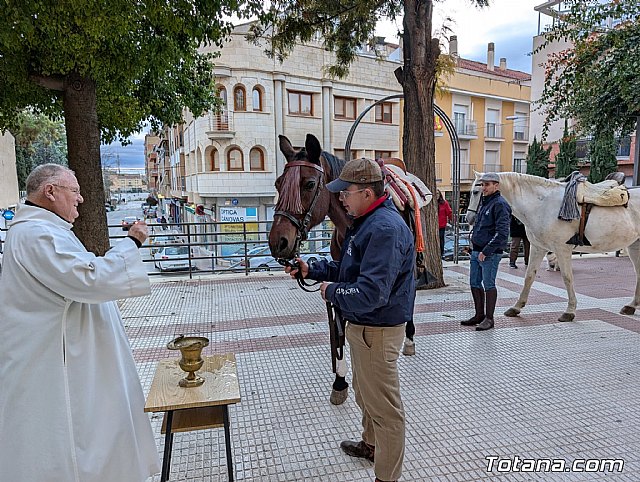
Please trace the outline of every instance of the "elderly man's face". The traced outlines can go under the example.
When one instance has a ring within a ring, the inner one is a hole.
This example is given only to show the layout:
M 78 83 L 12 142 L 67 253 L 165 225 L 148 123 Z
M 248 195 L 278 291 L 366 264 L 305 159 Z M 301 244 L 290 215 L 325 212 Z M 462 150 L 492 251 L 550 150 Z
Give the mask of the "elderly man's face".
M 499 187 L 499 183 L 491 181 L 484 181 L 483 183 L 482 181 L 482 186 L 483 196 L 489 196 L 493 194 L 497 191 Z
M 73 174 L 65 172 L 58 178 L 56 182 L 52 183 L 53 189 L 54 200 L 52 204 L 52 210 L 61 217 L 72 224 L 79 215 L 77 208 L 83 201 L 80 191 L 79 183 Z

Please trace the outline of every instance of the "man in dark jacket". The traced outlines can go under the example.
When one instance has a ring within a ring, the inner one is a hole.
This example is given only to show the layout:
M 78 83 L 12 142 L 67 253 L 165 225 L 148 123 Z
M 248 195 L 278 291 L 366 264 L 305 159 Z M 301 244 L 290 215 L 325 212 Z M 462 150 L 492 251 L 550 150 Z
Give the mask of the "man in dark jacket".
M 509 258 L 510 256 L 510 268 L 517 269 L 516 262 L 518 255 L 521 240 L 524 247 L 524 263 L 527 267 L 529 257 L 530 247 L 530 243 L 527 236 L 524 224 L 516 217 L 512 215 L 510 225 L 510 232 L 511 240 Z
M 321 290 L 323 298 L 338 307 L 347 323 L 346 334 L 350 347 L 356 403 L 361 408 L 363 429 L 361 442 L 342 441 L 341 449 L 349 455 L 368 459 L 375 464 L 376 481 L 397 481 L 401 475 L 405 444 L 405 417 L 401 398 L 397 362 L 405 331 L 405 323 L 412 319 L 415 295 L 414 264 L 415 257 L 413 236 L 391 201 L 385 193 L 382 172 L 375 160 L 357 159 L 347 163 L 338 178 L 326 186 L 331 192 L 338 193 L 349 215 L 354 218 L 352 226 L 347 231 L 339 261 L 319 261 L 309 266 L 298 258 L 300 272 L 304 277 L 322 281 Z M 287 268 L 293 277 L 299 270 Z
M 482 185 L 483 195 L 477 213 L 471 237 L 472 247 L 470 266 L 470 285 L 475 307 L 475 315 L 471 318 L 460 323 L 465 326 L 477 325 L 476 330 L 481 331 L 490 329 L 494 327 L 494 313 L 497 297 L 497 290 L 495 284 L 499 263 L 508 241 L 511 213 L 511 208 L 501 195 L 499 191 L 499 176 L 495 173 L 486 173 L 479 179 Z

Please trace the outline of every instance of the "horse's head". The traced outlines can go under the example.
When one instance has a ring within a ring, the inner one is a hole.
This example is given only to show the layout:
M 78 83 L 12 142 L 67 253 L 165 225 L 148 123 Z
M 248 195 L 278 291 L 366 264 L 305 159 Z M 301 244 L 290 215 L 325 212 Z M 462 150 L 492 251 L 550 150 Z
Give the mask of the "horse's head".
M 280 148 L 287 161 L 283 174 L 276 181 L 275 186 L 279 194 L 278 202 L 275 208 L 274 219 L 269 235 L 269 244 L 272 256 L 278 259 L 290 260 L 298 253 L 300 242 L 306 239 L 309 229 L 318 224 L 324 219 L 328 212 L 331 196 L 328 190 L 324 189 L 326 180 L 324 171 L 321 161 L 321 148 L 318 138 L 308 133 L 305 143 L 305 147 L 297 150 L 293 148 L 288 138 L 280 134 L 279 139 Z
M 465 216 L 466 221 L 469 225 L 473 225 L 475 221 L 475 217 L 482 197 L 482 188 L 481 184 L 480 179 L 484 173 L 475 172 L 475 179 L 471 189 L 469 203 Z

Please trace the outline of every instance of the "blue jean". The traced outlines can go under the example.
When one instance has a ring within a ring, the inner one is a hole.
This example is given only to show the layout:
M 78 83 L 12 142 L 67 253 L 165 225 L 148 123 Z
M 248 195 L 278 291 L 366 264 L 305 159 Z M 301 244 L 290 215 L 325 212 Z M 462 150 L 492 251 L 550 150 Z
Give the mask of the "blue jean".
M 498 270 L 499 263 L 503 253 L 496 254 L 486 257 L 484 261 L 479 261 L 478 257 L 480 253 L 479 251 L 472 251 L 470 262 L 470 284 L 471 288 L 478 288 L 483 289 L 486 291 L 495 288 L 495 282 Z

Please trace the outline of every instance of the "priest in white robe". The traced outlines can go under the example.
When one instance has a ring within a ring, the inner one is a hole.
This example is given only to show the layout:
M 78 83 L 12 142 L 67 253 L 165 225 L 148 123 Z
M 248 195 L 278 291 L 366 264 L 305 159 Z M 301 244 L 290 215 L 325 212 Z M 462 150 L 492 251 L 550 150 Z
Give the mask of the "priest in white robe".
M 147 239 L 147 227 L 143 223 L 132 226 L 127 237 L 100 258 L 88 252 L 70 229 L 78 214 L 77 207 L 83 200 L 73 170 L 47 163 L 34 169 L 27 180 L 27 202 L 19 208 L 6 236 L 2 274 L 0 278 L 0 335 L 3 341 L 0 351 L 0 480 L 17 482 L 141 482 L 160 471 L 158 454 L 148 416 L 143 412 L 144 396 L 116 300 L 150 294 L 150 282 L 137 248 Z

